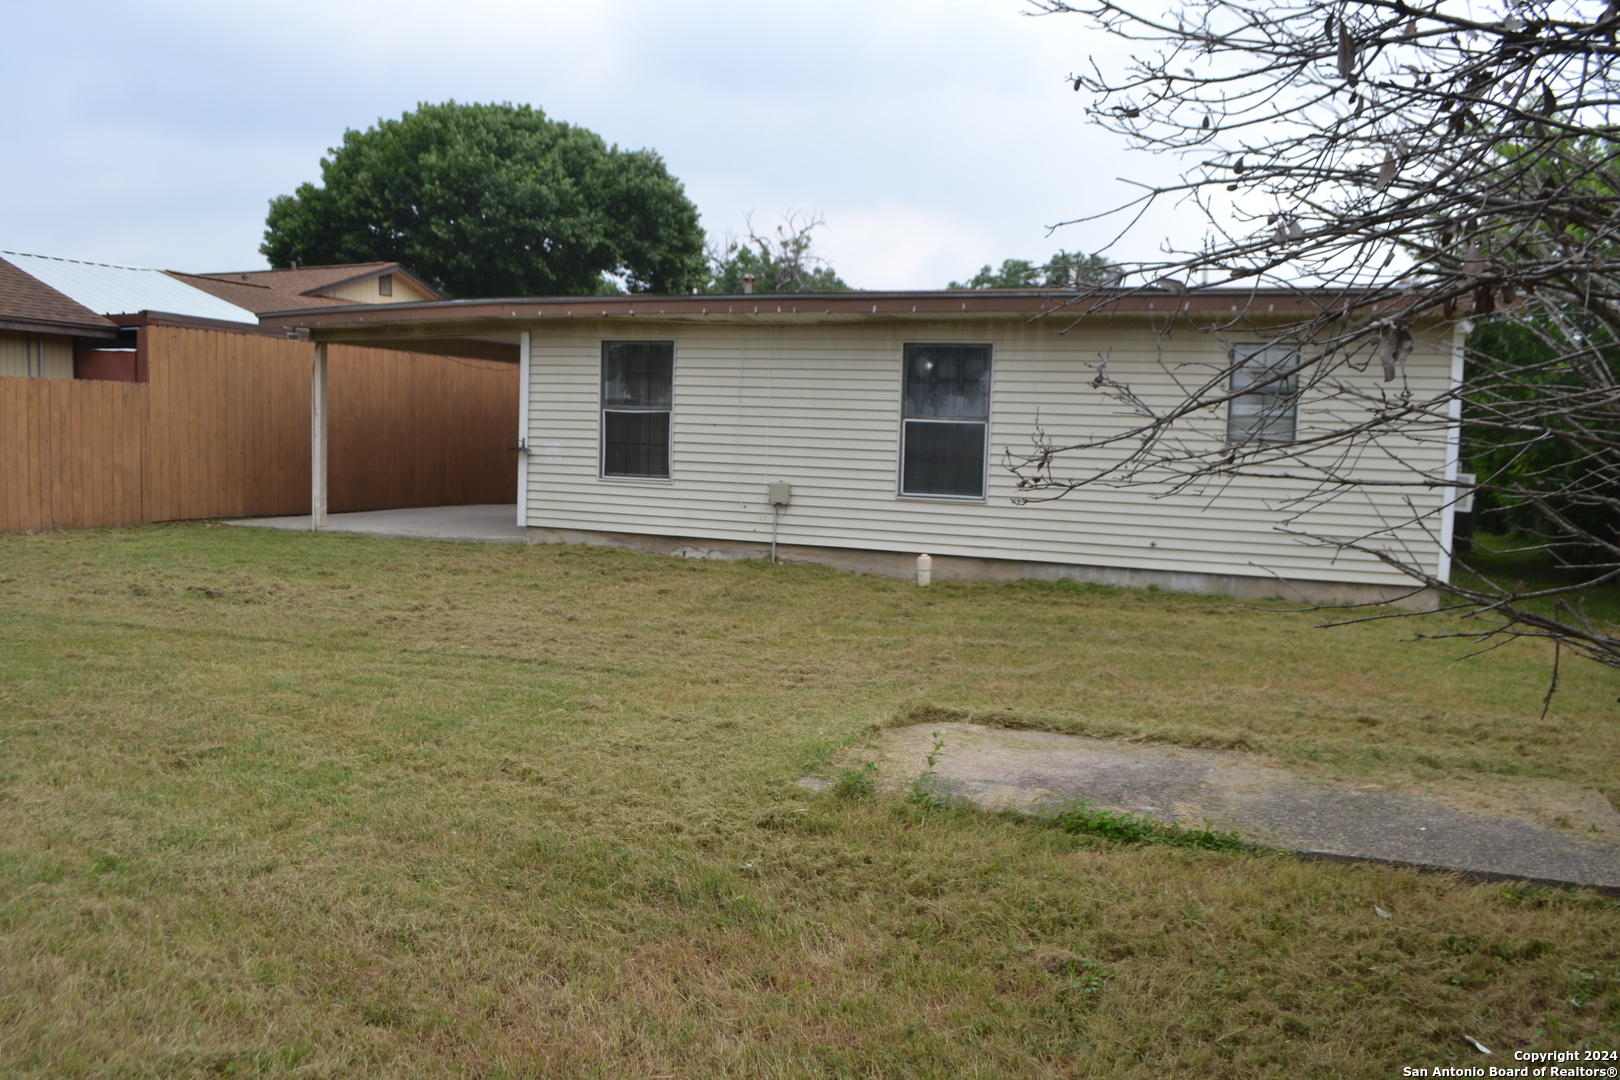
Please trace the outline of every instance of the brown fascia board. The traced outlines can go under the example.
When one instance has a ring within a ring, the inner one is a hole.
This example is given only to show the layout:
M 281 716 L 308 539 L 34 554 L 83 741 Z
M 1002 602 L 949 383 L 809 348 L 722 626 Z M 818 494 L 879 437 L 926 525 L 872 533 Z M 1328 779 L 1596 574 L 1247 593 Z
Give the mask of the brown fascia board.
M 1214 290 L 1174 293 L 1167 290 L 1125 290 L 1109 295 L 1076 296 L 1060 290 L 984 290 L 959 291 L 701 295 L 631 295 L 434 301 L 264 313 L 261 322 L 323 328 L 488 323 L 495 327 L 513 318 L 581 317 L 748 318 L 771 316 L 828 317 L 1006 315 L 1034 316 L 1107 312 L 1123 314 L 1159 314 L 1235 311 L 1268 314 L 1315 314 L 1332 307 L 1333 296 L 1289 290 Z
M 0 330 L 67 336 L 106 338 L 116 338 L 118 334 L 117 326 L 108 321 L 97 324 L 85 324 L 0 317 Z

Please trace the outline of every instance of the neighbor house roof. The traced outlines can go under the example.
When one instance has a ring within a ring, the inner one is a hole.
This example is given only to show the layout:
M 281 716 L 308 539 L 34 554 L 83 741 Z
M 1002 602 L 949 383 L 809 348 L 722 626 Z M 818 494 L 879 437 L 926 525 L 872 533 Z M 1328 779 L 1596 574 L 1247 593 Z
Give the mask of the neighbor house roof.
M 390 274 L 409 280 L 426 295 L 443 299 L 443 294 L 398 262 L 372 262 L 277 269 L 178 275 L 191 284 L 229 299 L 233 303 L 256 304 L 278 296 L 285 300 L 278 306 L 254 307 L 259 312 L 295 310 L 303 308 L 349 304 L 353 301 L 326 295 L 344 286 Z
M 92 311 L 104 315 L 125 315 L 146 312 L 157 312 L 192 318 L 258 325 L 256 313 L 203 291 L 160 270 L 121 266 L 2 251 L 0 255 L 23 271 Z
M 248 280 L 252 272 L 228 275 L 206 275 L 169 271 L 170 276 L 232 304 L 258 314 L 274 311 L 283 311 L 313 308 L 350 306 L 353 300 L 289 292 L 270 283 L 261 283 Z
M 0 258 L 0 329 L 17 330 L 27 332 L 60 333 L 88 336 L 113 336 L 117 329 L 115 324 L 68 296 L 44 283 L 5 259 Z

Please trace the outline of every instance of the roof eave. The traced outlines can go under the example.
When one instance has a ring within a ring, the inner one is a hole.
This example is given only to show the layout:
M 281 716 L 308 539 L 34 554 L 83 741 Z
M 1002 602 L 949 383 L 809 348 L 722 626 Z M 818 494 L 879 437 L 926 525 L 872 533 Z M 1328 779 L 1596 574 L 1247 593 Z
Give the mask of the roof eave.
M 0 315 L 0 330 L 69 336 L 108 338 L 117 338 L 118 326 L 109 320 L 98 323 L 86 323 L 46 320 L 34 320 Z

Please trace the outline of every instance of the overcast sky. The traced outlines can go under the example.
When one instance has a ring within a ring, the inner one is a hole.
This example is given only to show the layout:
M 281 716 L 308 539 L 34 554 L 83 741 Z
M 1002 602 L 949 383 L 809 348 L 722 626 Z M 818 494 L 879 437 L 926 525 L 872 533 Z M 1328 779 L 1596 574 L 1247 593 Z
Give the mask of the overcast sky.
M 263 267 L 258 251 L 268 200 L 318 176 L 319 158 L 350 128 L 364 128 L 429 100 L 525 102 L 628 148 L 655 148 L 685 185 L 712 233 L 771 225 L 789 208 L 825 216 L 819 247 L 850 284 L 866 288 L 937 288 L 1010 256 L 1041 260 L 1058 248 L 1092 250 L 1105 242 L 1105 227 L 1074 227 L 1047 237 L 1047 226 L 1123 200 L 1117 177 L 1163 174 L 1166 162 L 1134 153 L 1083 119 L 1084 96 L 1070 92 L 1063 78 L 1111 43 L 1086 32 L 1076 18 L 1030 18 L 1019 0 L 825 0 L 794 6 L 721 0 L 625 0 L 429 3 L 414 0 L 98 3 L 0 1 L 8 61 L 0 71 L 0 249 L 161 268 L 212 271 Z M 1165 220 L 1133 234 L 1116 254 L 1149 254 L 1170 224 Z

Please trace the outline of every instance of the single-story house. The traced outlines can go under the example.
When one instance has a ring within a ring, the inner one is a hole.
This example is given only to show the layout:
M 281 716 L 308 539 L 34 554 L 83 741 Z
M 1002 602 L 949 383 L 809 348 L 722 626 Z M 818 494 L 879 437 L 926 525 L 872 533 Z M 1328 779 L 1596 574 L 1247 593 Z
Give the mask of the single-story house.
M 1105 357 L 1110 375 L 1163 405 L 1177 398 L 1176 378 L 1226 369 L 1234 349 L 1254 351 L 1266 324 L 1297 317 L 1310 301 L 1293 292 L 1211 291 L 1184 296 L 1150 291 L 1117 297 L 1104 315 L 1073 324 L 1070 294 L 1031 290 L 719 296 L 630 296 L 419 302 L 387 309 L 337 308 L 266 315 L 265 323 L 308 330 L 318 352 L 341 343 L 504 357 L 521 369 L 517 518 L 533 542 L 588 541 L 710 557 L 761 556 L 776 539 L 785 558 L 906 576 L 925 552 L 940 576 L 1063 578 L 1252 596 L 1295 593 L 1316 598 L 1374 599 L 1410 591 L 1411 581 L 1374 557 L 1305 541 L 1297 533 L 1369 539 L 1446 576 L 1450 537 L 1407 522 L 1426 511 L 1449 523 L 1448 488 L 1366 488 L 1315 499 L 1307 482 L 1239 478 L 1213 491 L 1086 487 L 1056 501 L 1026 503 L 1003 459 L 1028 449 L 1038 433 L 1075 443 L 1134 423 L 1092 380 Z M 1424 395 L 1442 392 L 1456 376 L 1457 332 L 1437 324 L 1419 329 L 1400 384 Z M 1239 397 L 1224 425 L 1266 423 L 1274 440 L 1342 421 L 1344 402 L 1323 403 L 1304 393 L 1280 414 Z M 1456 427 L 1442 423 L 1431 436 L 1383 447 L 1393 472 L 1415 467 L 1435 476 L 1456 477 Z M 1081 476 L 1109 459 L 1100 451 L 1090 460 L 1069 459 L 1061 468 Z

